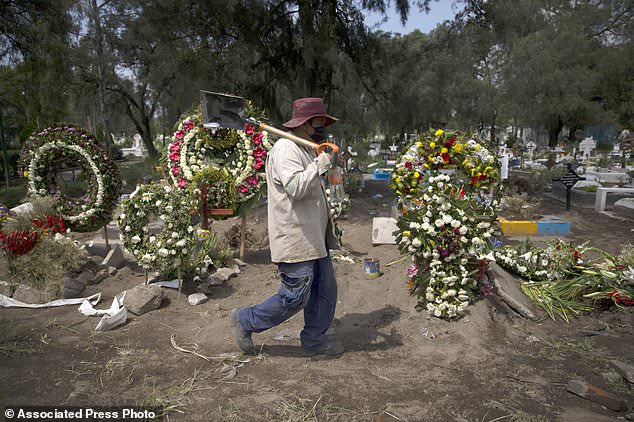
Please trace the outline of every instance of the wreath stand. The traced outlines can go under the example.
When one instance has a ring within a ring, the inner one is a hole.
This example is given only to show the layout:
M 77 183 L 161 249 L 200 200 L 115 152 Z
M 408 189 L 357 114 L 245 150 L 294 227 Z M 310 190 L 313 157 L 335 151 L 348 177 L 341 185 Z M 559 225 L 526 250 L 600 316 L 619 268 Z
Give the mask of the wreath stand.
M 207 185 L 202 184 L 200 190 L 201 190 L 202 212 L 202 226 L 204 230 L 209 230 L 209 215 L 224 215 L 229 216 L 234 214 L 233 209 L 229 209 L 207 208 Z M 244 256 L 246 233 L 246 213 L 243 213 L 241 221 L 240 243 L 239 258 L 244 261 Z

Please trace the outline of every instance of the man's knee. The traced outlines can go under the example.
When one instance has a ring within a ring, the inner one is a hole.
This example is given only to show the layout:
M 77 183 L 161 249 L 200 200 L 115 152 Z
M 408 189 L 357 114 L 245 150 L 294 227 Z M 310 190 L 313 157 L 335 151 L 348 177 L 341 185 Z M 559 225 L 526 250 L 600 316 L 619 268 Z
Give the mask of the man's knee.
M 298 277 L 289 277 L 284 274 L 281 274 L 283 287 L 281 294 L 287 304 L 288 305 L 293 308 L 302 308 L 306 306 L 310 297 L 310 290 L 313 277 L 312 276 Z

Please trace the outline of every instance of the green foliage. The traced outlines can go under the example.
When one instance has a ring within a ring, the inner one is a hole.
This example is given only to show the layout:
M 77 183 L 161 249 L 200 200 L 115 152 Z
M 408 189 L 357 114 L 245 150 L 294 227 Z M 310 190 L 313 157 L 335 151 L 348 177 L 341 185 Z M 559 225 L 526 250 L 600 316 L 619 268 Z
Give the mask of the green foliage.
M 19 134 L 19 141 L 20 145 L 23 145 L 26 140 L 27 139 L 32 135 L 36 134 L 38 130 L 37 124 L 36 122 L 31 120 L 26 123 L 22 129 Z
M 596 192 L 597 190 L 597 186 L 582 186 L 584 187 L 574 188 L 577 189 L 582 190 L 588 192 Z
M 16 257 L 10 277 L 11 282 L 28 285 L 40 290 L 51 290 L 59 293 L 69 272 L 76 271 L 87 261 L 87 252 L 73 241 L 59 235 L 57 239 L 48 237 L 41 240 L 30 253 Z
M 185 275 L 196 274 L 204 277 L 214 269 L 220 268 L 226 266 L 231 258 L 233 253 L 232 248 L 220 245 L 217 235 L 213 232 L 209 232 L 209 236 L 207 239 L 199 240 L 195 249 L 191 255 L 189 260 L 184 263 L 182 270 Z

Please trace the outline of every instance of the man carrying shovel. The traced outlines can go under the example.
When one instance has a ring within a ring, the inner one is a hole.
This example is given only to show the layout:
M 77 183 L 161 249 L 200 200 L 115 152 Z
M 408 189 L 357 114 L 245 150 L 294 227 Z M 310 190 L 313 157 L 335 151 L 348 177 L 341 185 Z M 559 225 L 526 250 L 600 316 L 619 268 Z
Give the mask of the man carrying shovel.
M 272 262 L 277 264 L 281 279 L 281 286 L 277 293 L 258 305 L 234 309 L 231 314 L 236 342 L 244 353 L 254 353 L 254 345 L 251 337 L 252 333 L 258 333 L 278 325 L 303 309 L 304 313 L 304 327 L 300 336 L 303 356 L 326 355 L 338 355 L 344 352 L 340 344 L 329 341 L 325 335 L 333 320 L 337 299 L 337 286 L 329 249 L 335 249 L 339 247 L 330 217 L 324 184 L 325 176 L 333 161 L 333 152 L 322 152 L 318 155 L 315 150 L 297 144 L 285 138 L 280 138 L 268 154 L 266 164 L 268 204 L 268 227 Z M 320 143 L 326 139 L 325 128 L 338 120 L 327 114 L 321 98 L 304 98 L 294 101 L 292 119 L 283 124 L 292 134 L 304 139 Z

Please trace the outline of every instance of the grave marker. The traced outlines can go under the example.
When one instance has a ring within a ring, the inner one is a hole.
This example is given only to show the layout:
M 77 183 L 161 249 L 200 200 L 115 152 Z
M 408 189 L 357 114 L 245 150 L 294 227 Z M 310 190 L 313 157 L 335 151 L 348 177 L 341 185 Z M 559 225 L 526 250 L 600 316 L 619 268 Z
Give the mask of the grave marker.
M 567 163 L 567 173 L 560 178 L 554 178 L 553 181 L 558 181 L 562 183 L 566 188 L 566 210 L 570 212 L 571 202 L 571 189 L 578 181 L 587 179 L 585 177 L 581 177 L 574 171 L 579 167 L 579 163 L 575 162 Z

